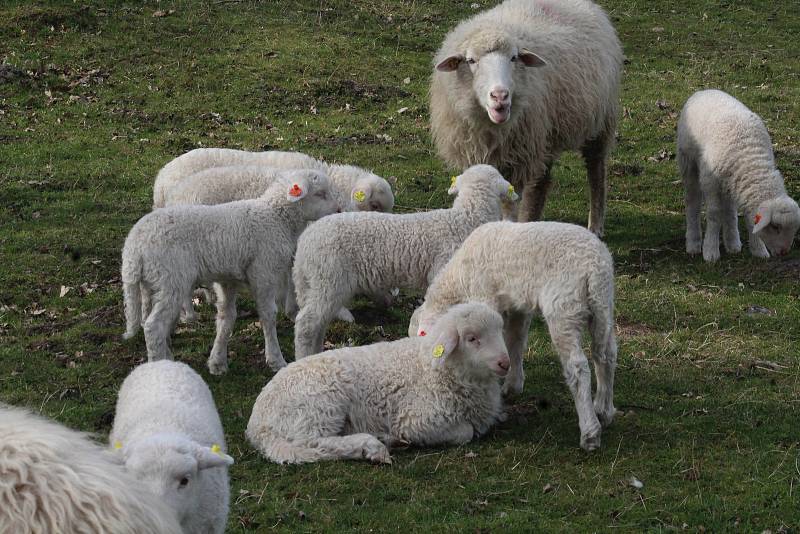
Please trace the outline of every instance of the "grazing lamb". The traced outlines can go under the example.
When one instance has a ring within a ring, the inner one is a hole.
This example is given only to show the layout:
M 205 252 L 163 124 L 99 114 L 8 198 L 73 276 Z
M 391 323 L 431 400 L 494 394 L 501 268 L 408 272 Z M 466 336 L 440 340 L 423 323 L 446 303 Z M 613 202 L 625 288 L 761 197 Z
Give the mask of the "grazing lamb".
M 765 258 L 774 255 L 784 255 L 789 251 L 800 224 L 800 209 L 795 201 L 787 195 L 782 175 L 776 168 L 770 137 L 761 119 L 735 98 L 720 90 L 706 90 L 697 92 L 689 98 L 684 106 L 678 123 L 677 160 L 685 187 L 686 235 L 686 251 L 690 254 L 702 253 L 705 261 L 713 262 L 720 258 L 719 237 L 721 228 L 726 251 L 737 254 L 741 249 L 737 213 L 738 207 L 743 210 L 749 234 L 749 248 L 753 256 Z M 706 226 L 705 239 L 701 240 L 700 210 L 704 197 L 706 205 Z
M 83 434 L 23 410 L 0 405 L 0 533 L 53 533 L 178 534 L 182 532 L 174 513 L 141 483 L 129 474 L 113 455 Z
M 461 168 L 478 163 L 494 164 L 522 194 L 518 220 L 527 221 L 540 219 L 551 180 L 549 169 L 563 150 L 580 150 L 585 160 L 591 194 L 589 229 L 602 236 L 606 201 L 606 159 L 614 141 L 623 53 L 615 31 L 601 8 L 588 0 L 507 0 L 501 4 L 464 21 L 448 34 L 435 57 L 430 93 L 432 135 L 440 156 L 450 165 Z
M 217 334 L 208 363 L 211 373 L 220 374 L 227 369 L 227 344 L 236 316 L 235 298 L 238 285 L 246 284 L 255 300 L 265 338 L 267 363 L 274 371 L 286 365 L 278 344 L 275 323 L 276 308 L 275 297 L 288 280 L 298 236 L 308 222 L 339 210 L 338 205 L 331 195 L 328 178 L 318 171 L 306 170 L 292 182 L 278 180 L 260 198 L 210 206 L 198 205 L 181 205 L 154 210 L 138 221 L 127 237 L 122 255 L 122 278 L 127 326 L 126 339 L 134 336 L 141 324 L 142 299 L 154 301 L 143 308 L 151 310 L 143 325 L 149 361 L 172 357 L 167 340 L 182 306 L 189 299 L 193 288 L 200 282 L 218 282 L 217 317 Z
M 613 389 L 617 350 L 613 321 L 614 291 L 613 260 L 606 246 L 592 233 L 576 225 L 551 222 L 527 223 L 497 222 L 481 226 L 469 236 L 429 287 L 423 305 L 414 312 L 408 334 L 425 335 L 440 315 L 453 305 L 470 300 L 483 301 L 506 316 L 506 340 L 511 360 L 511 367 L 503 388 L 505 394 L 522 392 L 524 380 L 522 359 L 526 347 L 532 313 L 539 312 L 547 324 L 552 342 L 561 360 L 564 375 L 575 402 L 581 434 L 581 446 L 588 451 L 600 446 L 601 422 L 608 426 L 614 418 Z M 592 339 L 591 357 L 594 363 L 597 386 L 593 407 L 589 364 L 582 348 L 582 333 L 588 323 Z
M 190 176 L 196 173 L 217 167 L 228 167 L 253 166 L 277 169 L 313 169 L 324 173 L 330 177 L 333 193 L 344 211 L 378 211 L 391 212 L 394 205 L 394 197 L 390 184 L 384 179 L 359 167 L 325 163 L 302 153 L 277 151 L 257 152 L 217 148 L 201 148 L 193 150 L 174 159 L 162 168 L 158 174 L 154 184 L 154 208 L 165 207 L 181 196 L 174 189 L 185 180 L 200 180 L 207 181 L 216 178 L 229 180 L 230 176 L 227 171 L 209 175 L 199 178 Z
M 396 341 L 330 351 L 295 362 L 279 372 L 263 389 L 255 403 L 246 433 L 250 443 L 269 459 L 279 463 L 298 463 L 338 459 L 365 459 L 375 462 L 392 463 L 388 447 L 398 442 L 421 446 L 446 444 L 461 445 L 484 433 L 503 417 L 499 380 L 508 370 L 509 360 L 502 336 L 502 317 L 483 304 L 470 303 L 452 307 L 439 319 L 427 338 L 412 337 Z
M 109 438 L 113 447 L 121 453 L 127 470 L 146 485 L 159 499 L 173 509 L 186 533 L 223 533 L 227 521 L 229 497 L 228 467 L 235 461 L 225 453 L 226 447 L 222 426 L 211 393 L 202 378 L 186 364 L 169 360 L 138 365 L 127 377 L 120 388 L 113 428 Z
M 490 165 L 477 165 L 468 169 L 454 181 L 448 192 L 457 195 L 452 208 L 411 214 L 396 215 L 375 213 L 346 213 L 326 218 L 310 226 L 302 235 L 298 243 L 293 275 L 300 310 L 296 318 L 295 331 L 295 357 L 300 358 L 322 351 L 326 326 L 354 295 L 361 293 L 380 295 L 394 288 L 419 289 L 424 290 L 466 237 L 481 224 L 501 219 L 501 200 L 516 197 L 510 184 Z

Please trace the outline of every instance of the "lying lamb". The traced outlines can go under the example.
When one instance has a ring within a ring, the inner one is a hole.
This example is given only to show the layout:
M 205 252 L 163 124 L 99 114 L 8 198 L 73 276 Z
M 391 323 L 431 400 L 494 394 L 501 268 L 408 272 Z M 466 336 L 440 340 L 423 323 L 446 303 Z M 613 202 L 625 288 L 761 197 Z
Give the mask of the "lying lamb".
M 233 463 L 233 458 L 225 454 L 226 448 L 222 426 L 211 393 L 202 378 L 186 364 L 170 361 L 161 361 L 139 365 L 131 372 L 121 386 L 116 407 L 115 421 L 109 438 L 112 445 L 123 457 L 127 470 L 148 486 L 151 492 L 174 510 L 185 532 L 223 533 L 227 522 L 229 495 L 227 467 Z
M 795 201 L 787 195 L 782 175 L 776 168 L 770 137 L 761 119 L 735 98 L 720 90 L 706 90 L 697 92 L 689 98 L 683 108 L 678 125 L 677 159 L 685 187 L 686 235 L 686 249 L 689 254 L 696 254 L 702 251 L 704 260 L 711 262 L 720 259 L 719 235 L 722 228 L 724 246 L 729 253 L 738 253 L 741 249 L 737 213 L 737 208 L 742 208 L 749 233 L 749 248 L 753 256 L 765 258 L 771 255 L 784 255 L 789 251 L 800 224 L 800 209 Z M 705 239 L 701 240 L 700 210 L 704 197 L 706 205 L 706 226 Z
M 576 225 L 551 222 L 527 223 L 497 222 L 481 226 L 469 236 L 429 287 L 423 305 L 414 312 L 408 334 L 427 334 L 438 317 L 455 304 L 475 300 L 485 302 L 506 316 L 506 340 L 511 360 L 511 367 L 503 388 L 505 394 L 521 392 L 524 381 L 522 366 L 532 313 L 539 312 L 547 324 L 552 342 L 561 360 L 564 375 L 575 402 L 581 434 L 581 446 L 588 451 L 600 446 L 601 422 L 608 426 L 614 418 L 613 389 L 617 350 L 613 320 L 614 292 L 613 260 L 606 246 L 591 232 Z M 582 347 L 582 333 L 588 324 L 592 339 L 591 357 L 595 368 L 597 392 L 592 406 L 590 368 Z
M 502 337 L 502 318 L 483 304 L 469 303 L 452 307 L 439 319 L 426 338 L 407 338 L 396 341 L 330 351 L 295 362 L 279 372 L 263 389 L 255 403 L 246 433 L 250 443 L 269 459 L 279 463 L 298 463 L 338 459 L 365 459 L 375 462 L 392 463 L 388 447 L 399 442 L 417 445 L 463 444 L 484 433 L 503 416 L 499 380 L 507 372 L 509 361 Z
M 277 151 L 257 152 L 216 148 L 202 148 L 193 150 L 174 159 L 162 168 L 158 174 L 154 184 L 154 209 L 179 202 L 183 193 L 176 189 L 186 180 L 198 180 L 207 181 L 215 178 L 231 180 L 230 174 L 227 170 L 198 178 L 191 175 L 214 168 L 251 166 L 276 169 L 313 169 L 324 173 L 330 177 L 333 193 L 344 211 L 376 211 L 391 212 L 394 205 L 394 197 L 390 184 L 384 179 L 359 167 L 325 163 L 302 153 Z M 246 198 L 239 195 L 236 199 Z
M 277 181 L 259 198 L 211 206 L 195 205 L 174 206 L 155 210 L 138 221 L 127 237 L 122 255 L 122 276 L 127 326 L 126 339 L 134 336 L 141 323 L 142 299 L 153 300 L 152 305 L 143 307 L 152 310 L 143 323 L 149 361 L 172 357 L 167 340 L 183 304 L 189 300 L 193 288 L 199 283 L 219 282 L 220 294 L 217 303 L 217 334 L 208 364 L 211 373 L 220 374 L 227 369 L 227 344 L 236 316 L 235 298 L 238 285 L 247 284 L 255 300 L 265 338 L 267 363 L 274 371 L 286 364 L 279 348 L 275 326 L 276 295 L 286 283 L 299 234 L 308 222 L 338 211 L 338 205 L 330 193 L 329 179 L 319 171 L 305 170 L 291 182 Z
M 597 4 L 586 0 L 508 0 L 465 20 L 449 33 L 435 56 L 430 92 L 431 131 L 439 154 L 450 165 L 462 169 L 477 162 L 495 165 L 521 192 L 520 221 L 540 219 L 551 182 L 550 168 L 563 150 L 580 150 L 586 163 L 591 195 L 589 228 L 599 236 L 603 233 L 606 202 L 606 160 L 614 143 L 623 55 L 616 33 L 607 16 Z
M 129 474 L 114 456 L 83 434 L 20 409 L 0 405 L 0 533 L 62 533 L 181 534 L 182 530 L 172 510 L 149 492 L 145 486 Z
M 477 164 L 456 178 L 448 192 L 457 195 L 452 208 L 411 214 L 396 215 L 375 213 L 347 213 L 325 218 L 309 227 L 299 239 L 293 274 L 299 310 L 295 326 L 295 358 L 301 358 L 321 351 L 326 327 L 336 314 L 356 294 L 382 295 L 394 288 L 425 289 L 439 270 L 468 235 L 481 224 L 501 219 L 501 203 L 504 198 L 517 198 L 510 184 L 491 166 Z

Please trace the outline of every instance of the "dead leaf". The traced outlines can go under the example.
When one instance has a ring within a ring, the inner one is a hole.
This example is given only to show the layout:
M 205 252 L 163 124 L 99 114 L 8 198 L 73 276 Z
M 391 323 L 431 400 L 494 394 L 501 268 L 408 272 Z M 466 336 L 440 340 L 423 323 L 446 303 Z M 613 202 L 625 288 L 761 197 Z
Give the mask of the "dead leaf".
M 635 476 L 631 476 L 628 482 L 628 485 L 638 490 L 641 490 L 644 486 L 643 482 L 642 482 L 637 478 Z
M 61 285 L 60 290 L 59 297 L 62 298 L 70 292 L 73 288 L 72 287 Z
M 165 17 L 175 13 L 175 9 L 170 9 L 168 10 L 157 10 L 153 12 L 152 17 Z

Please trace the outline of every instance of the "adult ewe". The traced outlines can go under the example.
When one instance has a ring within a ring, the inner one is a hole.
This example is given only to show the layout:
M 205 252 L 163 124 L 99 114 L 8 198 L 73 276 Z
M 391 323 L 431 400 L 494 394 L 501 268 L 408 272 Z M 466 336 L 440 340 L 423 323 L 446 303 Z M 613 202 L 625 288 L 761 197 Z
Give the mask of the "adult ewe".
M 450 165 L 460 168 L 479 163 L 493 164 L 522 194 L 519 221 L 540 220 L 551 181 L 550 168 L 563 150 L 580 150 L 585 160 L 591 195 L 589 229 L 602 237 L 606 202 L 606 160 L 614 140 L 623 53 L 615 31 L 601 8 L 587 0 L 508 0 L 463 22 L 447 35 L 435 57 L 430 96 L 432 134 L 440 156 Z
M 254 406 L 246 432 L 250 443 L 269 459 L 279 463 L 297 463 L 337 459 L 365 459 L 376 462 L 392 463 L 387 446 L 400 442 L 416 445 L 463 444 L 484 433 L 503 416 L 499 378 L 507 373 L 509 361 L 502 335 L 502 317 L 483 304 L 467 303 L 449 309 L 431 330 L 430 337 L 415 337 L 360 347 L 350 347 L 326 352 L 297 361 L 277 373 L 261 392 Z
M 774 255 L 785 255 L 791 247 L 800 223 L 800 209 L 795 201 L 787 195 L 782 175 L 776 168 L 770 137 L 760 117 L 731 95 L 719 90 L 698 91 L 688 99 L 681 113 L 678 125 L 677 148 L 677 161 L 685 184 L 686 236 L 686 249 L 689 254 L 696 254 L 702 251 L 704 260 L 711 262 L 720 259 L 719 236 L 721 228 L 726 251 L 737 254 L 741 249 L 737 214 L 738 208 L 742 208 L 749 233 L 749 248 L 753 256 L 765 258 Z M 705 239 L 701 240 L 700 209 L 704 199 L 706 204 L 706 228 Z
M 182 530 L 173 512 L 126 471 L 112 454 L 83 434 L 25 411 L 0 405 L 0 532 L 20 534 L 31 533 L 55 533 L 180 534 Z

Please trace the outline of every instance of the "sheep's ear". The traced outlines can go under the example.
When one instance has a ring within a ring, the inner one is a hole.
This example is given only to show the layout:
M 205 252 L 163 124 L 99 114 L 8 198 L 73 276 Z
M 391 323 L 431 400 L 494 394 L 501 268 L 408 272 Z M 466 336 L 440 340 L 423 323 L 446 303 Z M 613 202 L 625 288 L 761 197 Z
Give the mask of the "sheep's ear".
M 547 65 L 547 62 L 542 58 L 536 54 L 525 48 L 521 48 L 519 52 L 518 57 L 526 67 L 541 67 Z
M 515 191 L 514 186 L 505 179 L 501 177 L 497 179 L 496 187 L 498 195 L 502 198 L 512 202 L 519 200 L 519 195 Z
M 754 218 L 754 222 L 753 233 L 758 233 L 769 225 L 771 221 L 771 212 L 768 210 L 761 210 L 757 212 Z
M 234 464 L 234 459 L 230 456 L 222 452 L 219 445 L 212 445 L 212 447 L 198 446 L 195 451 L 195 455 L 197 462 L 198 470 L 201 470 L 211 468 L 228 466 Z
M 432 361 L 434 366 L 442 365 L 445 359 L 454 351 L 458 344 L 459 338 L 458 332 L 455 327 L 451 325 L 447 325 L 439 332 L 434 343 L 430 347 Z
M 460 63 L 464 61 L 464 56 L 460 54 L 456 54 L 448 57 L 436 65 L 436 69 L 442 72 L 451 72 L 457 70 Z
M 300 200 L 306 196 L 308 192 L 309 185 L 307 180 L 298 178 L 299 179 L 292 180 L 288 186 L 287 191 L 287 200 L 291 202 L 296 202 Z
M 449 195 L 454 195 L 458 193 L 459 189 L 460 175 L 458 176 L 452 176 L 451 178 L 450 185 L 448 191 L 447 191 Z
M 367 184 L 363 184 L 355 187 L 351 192 L 351 198 L 359 204 L 366 202 L 371 196 L 372 192 L 371 186 Z

